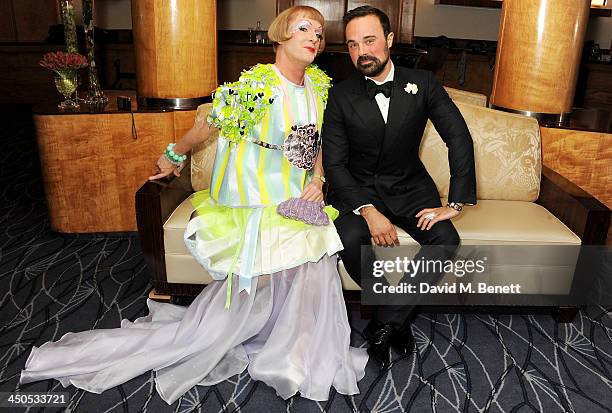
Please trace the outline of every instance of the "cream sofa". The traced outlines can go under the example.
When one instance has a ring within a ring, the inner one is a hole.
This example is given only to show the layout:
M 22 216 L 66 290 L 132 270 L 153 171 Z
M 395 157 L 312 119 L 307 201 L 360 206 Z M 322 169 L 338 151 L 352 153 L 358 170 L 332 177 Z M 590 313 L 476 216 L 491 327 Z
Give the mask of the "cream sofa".
M 468 93 L 454 93 L 450 92 L 465 119 L 473 138 L 475 154 L 478 202 L 476 206 L 468 207 L 453 221 L 462 239 L 462 244 L 471 245 L 488 244 L 537 245 L 579 245 L 584 241 L 591 243 L 594 238 L 581 240 L 581 236 L 590 236 L 594 231 L 583 218 L 589 214 L 576 198 L 589 196 L 550 170 L 542 175 L 540 136 L 537 121 L 529 117 L 498 111 L 484 107 L 483 95 Z M 154 293 L 169 296 L 194 295 L 212 280 L 207 272 L 192 258 L 183 242 L 183 232 L 193 211 L 190 201 L 191 192 L 208 188 L 216 144 L 216 132 L 208 140 L 193 150 L 190 164 L 191 170 L 170 183 L 146 183 L 137 194 L 137 217 L 143 250 L 150 271 Z M 449 175 L 446 146 L 430 122 L 425 131 L 420 151 L 421 158 L 437 185 L 440 196 L 444 201 L 448 193 Z M 358 291 L 359 287 L 348 275 L 340 261 L 339 270 L 344 290 Z M 408 234 L 398 228 L 400 244 L 417 244 Z M 211 107 L 207 104 L 200 107 L 197 116 L 206 116 Z M 570 187 L 571 195 L 558 186 Z M 478 102 L 481 106 L 459 101 Z M 567 280 L 560 284 L 567 285 Z

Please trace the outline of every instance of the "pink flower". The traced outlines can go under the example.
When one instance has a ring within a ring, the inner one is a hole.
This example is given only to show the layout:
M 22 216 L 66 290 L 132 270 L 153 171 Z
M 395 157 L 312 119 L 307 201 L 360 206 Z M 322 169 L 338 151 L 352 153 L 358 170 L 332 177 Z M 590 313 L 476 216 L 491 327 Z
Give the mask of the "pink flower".
M 86 57 L 77 53 L 67 53 L 60 51 L 56 52 L 50 52 L 43 55 L 43 59 L 39 61 L 39 65 L 47 69 L 56 71 L 61 70 L 76 70 L 89 66 Z

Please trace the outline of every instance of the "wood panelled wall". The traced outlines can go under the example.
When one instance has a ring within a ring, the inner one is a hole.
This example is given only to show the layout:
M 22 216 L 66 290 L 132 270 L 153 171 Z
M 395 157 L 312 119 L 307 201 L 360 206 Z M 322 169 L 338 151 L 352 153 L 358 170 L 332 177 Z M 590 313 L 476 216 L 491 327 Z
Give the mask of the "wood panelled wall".
M 344 31 L 342 18 L 346 11 L 365 5 L 370 5 L 378 8 L 385 12 L 389 17 L 391 24 L 391 29 L 395 34 L 395 43 L 408 44 L 413 42 L 414 23 L 416 0 L 368 0 L 364 1 L 350 0 L 277 0 L 277 14 L 288 8 L 297 5 L 307 5 L 315 8 L 321 11 L 326 20 L 326 29 L 325 27 L 326 41 L 329 44 L 340 44 L 344 43 Z
M 42 42 L 47 38 L 49 26 L 60 23 L 61 22 L 58 5 L 55 0 L 0 0 L 0 41 L 15 42 Z

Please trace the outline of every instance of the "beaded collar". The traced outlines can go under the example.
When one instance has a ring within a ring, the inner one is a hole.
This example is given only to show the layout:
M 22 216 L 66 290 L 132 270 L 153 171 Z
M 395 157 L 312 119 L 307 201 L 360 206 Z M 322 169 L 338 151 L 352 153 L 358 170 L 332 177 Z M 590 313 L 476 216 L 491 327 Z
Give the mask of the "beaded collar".
M 271 64 L 257 64 L 250 69 L 242 72 L 238 81 L 224 84 L 213 93 L 213 112 L 216 116 L 208 115 L 208 123 L 219 128 L 221 136 L 232 142 L 238 143 L 248 136 L 255 127 L 260 123 L 278 94 L 280 86 L 280 81 Z M 328 91 L 331 86 L 331 79 L 315 65 L 309 65 L 306 69 L 305 74 L 310 80 L 317 96 L 325 105 L 327 101 Z

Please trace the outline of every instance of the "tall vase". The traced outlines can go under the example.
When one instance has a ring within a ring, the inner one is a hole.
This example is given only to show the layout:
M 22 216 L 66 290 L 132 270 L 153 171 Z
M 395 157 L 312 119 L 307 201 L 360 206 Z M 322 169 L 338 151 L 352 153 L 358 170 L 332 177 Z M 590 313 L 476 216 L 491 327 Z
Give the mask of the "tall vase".
M 94 24 L 94 18 L 93 14 L 94 6 L 94 0 L 83 0 L 83 11 L 85 38 L 87 50 L 88 68 L 88 96 L 86 100 L 87 104 L 105 105 L 108 101 L 100 86 L 95 60 Z
M 78 53 L 77 39 L 76 28 L 74 17 L 74 9 L 73 0 L 60 0 L 61 11 L 62 21 L 64 29 L 64 33 L 66 46 L 67 53 Z

